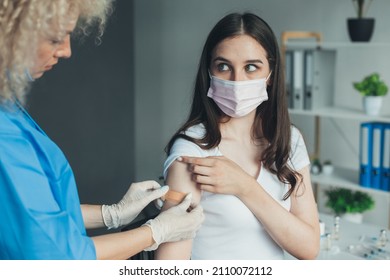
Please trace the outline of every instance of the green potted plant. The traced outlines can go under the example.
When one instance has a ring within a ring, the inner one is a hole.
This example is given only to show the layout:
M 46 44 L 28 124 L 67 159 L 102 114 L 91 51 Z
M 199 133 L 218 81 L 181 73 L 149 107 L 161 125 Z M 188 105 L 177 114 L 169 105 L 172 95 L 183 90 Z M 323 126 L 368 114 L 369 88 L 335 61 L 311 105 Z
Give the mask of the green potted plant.
M 374 18 L 365 18 L 365 14 L 367 13 L 369 7 L 373 0 L 352 0 L 353 5 L 356 11 L 357 18 L 348 18 L 347 22 L 348 26 L 348 30 L 351 41 L 356 42 L 366 42 L 370 41 L 373 33 L 375 22 Z
M 325 205 L 331 209 L 337 215 L 341 217 L 357 223 L 362 223 L 362 213 L 366 211 L 370 210 L 374 208 L 375 202 L 372 197 L 368 193 L 359 191 L 354 191 L 349 189 L 339 188 L 331 188 L 324 191 L 327 198 L 326 204 Z
M 369 115 L 374 115 L 372 116 L 378 115 L 381 107 L 382 103 L 383 96 L 387 95 L 388 87 L 384 81 L 380 79 L 380 75 L 377 73 L 373 73 L 365 77 L 364 77 L 362 81 L 353 83 L 354 88 L 363 96 L 363 105 L 365 112 Z

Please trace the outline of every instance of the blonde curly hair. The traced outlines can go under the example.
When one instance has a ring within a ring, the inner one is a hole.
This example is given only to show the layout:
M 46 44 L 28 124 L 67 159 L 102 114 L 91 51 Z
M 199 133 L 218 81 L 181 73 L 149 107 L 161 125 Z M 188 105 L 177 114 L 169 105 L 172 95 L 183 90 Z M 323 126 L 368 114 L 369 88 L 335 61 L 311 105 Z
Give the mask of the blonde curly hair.
M 108 15 L 111 13 L 113 0 L 0 0 L 0 104 L 14 97 L 23 103 L 29 86 L 28 76 L 25 72 L 33 66 L 36 55 L 39 36 L 56 36 L 61 37 L 60 33 L 65 31 L 65 27 L 69 21 L 78 17 L 78 21 L 76 29 L 77 33 L 87 35 L 91 33 L 93 26 L 97 31 L 97 37 L 99 40 L 103 33 Z M 56 32 L 60 34 L 52 34 Z

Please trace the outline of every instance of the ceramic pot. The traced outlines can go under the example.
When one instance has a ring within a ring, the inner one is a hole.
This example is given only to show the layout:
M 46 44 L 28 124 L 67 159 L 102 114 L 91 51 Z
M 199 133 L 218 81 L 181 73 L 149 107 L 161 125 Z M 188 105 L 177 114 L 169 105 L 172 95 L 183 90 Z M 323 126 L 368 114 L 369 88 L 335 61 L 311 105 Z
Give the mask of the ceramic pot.
M 323 174 L 327 175 L 331 175 L 333 172 L 334 168 L 332 164 L 323 164 L 322 169 Z
M 374 30 L 375 20 L 376 19 L 370 18 L 351 18 L 347 20 L 348 30 L 351 41 L 356 42 L 369 42 L 372 36 Z
M 342 215 L 341 214 L 341 218 L 348 221 L 355 223 L 361 224 L 363 220 L 363 214 L 361 213 L 346 213 Z
M 377 116 L 379 115 L 382 104 L 383 97 L 381 96 L 365 96 L 367 97 L 363 97 L 363 108 L 367 115 L 373 116 Z

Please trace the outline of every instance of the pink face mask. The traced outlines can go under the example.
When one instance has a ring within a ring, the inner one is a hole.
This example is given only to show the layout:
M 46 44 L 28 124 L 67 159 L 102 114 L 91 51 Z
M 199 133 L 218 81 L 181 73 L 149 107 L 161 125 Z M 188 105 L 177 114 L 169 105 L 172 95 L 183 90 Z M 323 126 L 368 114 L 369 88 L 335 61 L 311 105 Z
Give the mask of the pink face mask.
M 271 73 L 266 78 L 254 80 L 242 81 L 234 81 L 224 80 L 211 75 L 210 87 L 207 96 L 213 99 L 220 109 L 226 114 L 231 117 L 236 118 L 242 117 L 248 114 L 254 110 L 264 101 L 268 100 L 267 87 L 267 81 Z

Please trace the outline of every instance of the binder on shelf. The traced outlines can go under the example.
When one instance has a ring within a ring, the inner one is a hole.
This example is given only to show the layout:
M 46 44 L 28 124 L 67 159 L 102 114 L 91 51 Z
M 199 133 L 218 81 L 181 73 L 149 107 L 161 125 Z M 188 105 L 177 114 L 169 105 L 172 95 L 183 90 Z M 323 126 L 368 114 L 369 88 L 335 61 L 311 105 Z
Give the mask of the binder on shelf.
M 383 158 L 382 165 L 382 172 L 381 189 L 386 191 L 390 191 L 390 123 L 386 123 L 388 124 L 384 124 L 383 133 L 383 143 L 382 148 L 383 146 L 382 160 Z
M 360 163 L 359 180 L 359 184 L 364 187 L 370 188 L 371 184 L 372 164 L 372 148 L 371 150 L 372 144 L 372 123 L 362 123 L 360 127 Z
M 333 105 L 334 79 L 336 54 L 335 50 L 311 49 L 307 49 L 291 50 L 292 54 L 292 91 L 294 92 L 292 108 L 296 109 L 313 110 L 325 108 Z
M 289 40 L 300 41 L 306 43 L 311 43 L 314 39 L 316 43 L 316 50 L 321 49 L 322 39 L 322 35 L 320 32 L 294 31 L 283 31 L 281 35 L 281 52 L 285 59 L 286 75 L 286 84 L 290 90 L 287 92 L 290 93 L 289 108 L 300 110 L 306 109 L 311 110 L 311 98 L 313 95 L 312 90 L 309 90 L 310 84 L 313 85 L 315 80 L 311 77 L 315 71 L 314 69 L 310 70 L 308 68 L 305 75 L 305 52 L 310 50 L 310 53 L 314 51 L 312 43 L 305 47 L 294 48 L 294 45 L 289 51 L 287 48 L 287 43 Z M 310 97 L 306 100 L 306 106 L 305 103 L 305 76 L 309 79 L 306 95 Z M 327 69 L 324 74 L 330 70 L 330 73 L 334 73 L 334 62 L 332 69 Z M 309 65 L 309 68 L 314 68 L 314 63 L 308 61 Z M 322 62 L 322 61 L 317 63 L 320 65 L 325 62 L 325 65 L 329 65 L 328 61 Z M 291 76 L 288 76 L 289 69 L 291 69 Z M 326 95 L 329 96 L 332 91 L 328 91 Z M 324 84 L 329 84 L 328 81 Z M 307 73 L 310 76 L 306 76 Z
M 319 50 L 313 50 L 313 60 L 312 89 L 311 108 L 313 110 L 331 106 L 333 106 L 334 102 L 333 98 L 334 96 L 336 59 L 336 50 L 326 50 L 323 49 Z
M 286 86 L 286 91 L 288 106 L 288 108 L 293 108 L 293 99 L 292 80 L 293 67 L 292 56 L 292 51 L 286 51 L 285 56 L 285 72 L 286 82 L 285 80 Z
M 382 189 L 381 185 L 382 173 L 382 155 L 383 145 L 382 136 L 382 132 L 384 125 L 381 123 L 372 123 L 372 143 L 371 147 L 369 146 L 372 150 L 372 158 L 371 181 L 371 187 L 375 189 Z
M 303 102 L 305 111 L 306 110 L 311 110 L 312 108 L 313 85 L 314 66 L 313 57 L 313 50 L 305 50 L 304 55 L 304 100 Z
M 293 50 L 292 60 L 293 68 L 293 74 L 292 72 L 293 78 L 292 86 L 293 88 L 293 108 L 296 109 L 304 109 L 304 90 L 303 86 L 304 80 L 304 50 L 300 50 L 296 49 L 298 50 Z

